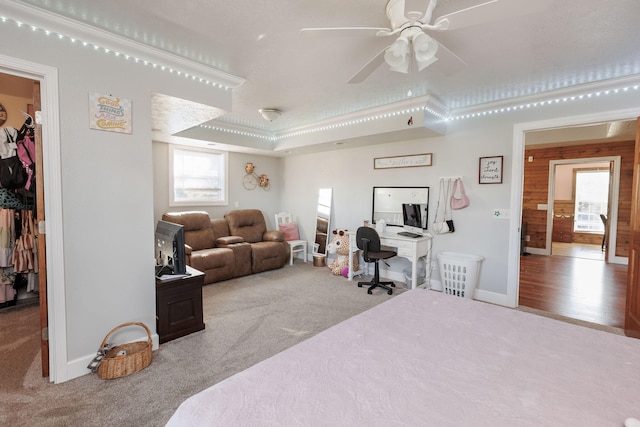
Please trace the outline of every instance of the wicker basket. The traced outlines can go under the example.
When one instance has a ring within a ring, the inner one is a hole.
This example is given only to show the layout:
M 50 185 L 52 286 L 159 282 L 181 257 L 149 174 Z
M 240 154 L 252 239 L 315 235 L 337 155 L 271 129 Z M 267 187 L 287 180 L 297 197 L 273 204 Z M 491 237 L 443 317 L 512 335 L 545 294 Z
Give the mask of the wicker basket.
M 138 322 L 129 322 L 116 327 L 107 334 L 102 342 L 100 348 L 104 348 L 108 339 L 112 334 L 121 329 L 130 326 L 139 326 L 145 329 L 148 337 L 147 341 L 140 341 L 118 345 L 107 351 L 98 368 L 97 372 L 99 377 L 103 379 L 111 379 L 123 377 L 134 373 L 147 367 L 152 362 L 152 343 L 151 332 L 145 324 Z M 118 356 L 118 352 L 125 350 L 127 354 Z

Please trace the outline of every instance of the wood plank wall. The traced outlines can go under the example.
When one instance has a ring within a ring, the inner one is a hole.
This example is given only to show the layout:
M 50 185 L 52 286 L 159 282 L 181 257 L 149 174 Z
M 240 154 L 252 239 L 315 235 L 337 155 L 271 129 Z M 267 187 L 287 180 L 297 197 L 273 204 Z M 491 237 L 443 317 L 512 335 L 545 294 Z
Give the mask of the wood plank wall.
M 631 206 L 631 196 L 635 141 L 590 144 L 556 147 L 525 149 L 523 200 L 523 222 L 527 222 L 527 233 L 530 237 L 526 247 L 546 249 L 546 229 L 547 211 L 537 209 L 538 204 L 548 204 L 549 161 L 553 160 L 574 159 L 615 156 L 621 156 L 621 168 L 617 225 L 617 242 L 614 255 L 621 257 L 627 257 L 629 248 L 629 230 Z M 533 162 L 526 161 L 531 155 L 533 158 Z

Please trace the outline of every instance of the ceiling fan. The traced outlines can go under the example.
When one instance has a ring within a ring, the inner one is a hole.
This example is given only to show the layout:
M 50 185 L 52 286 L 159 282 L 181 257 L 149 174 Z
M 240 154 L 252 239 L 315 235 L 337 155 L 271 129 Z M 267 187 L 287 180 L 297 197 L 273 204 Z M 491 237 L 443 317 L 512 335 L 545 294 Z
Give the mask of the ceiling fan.
M 548 6 L 551 0 L 491 0 L 438 17 L 432 21 L 432 15 L 438 0 L 429 0 L 426 12 L 413 11 L 405 12 L 405 0 L 389 0 L 386 7 L 386 15 L 390 22 L 390 28 L 368 27 L 302 28 L 299 34 L 303 36 L 330 35 L 372 35 L 378 37 L 397 36 L 396 40 L 380 52 L 357 72 L 347 83 L 359 83 L 363 81 L 385 61 L 392 71 L 407 73 L 412 59 L 411 50 L 420 71 L 438 60 L 437 53 L 441 52 L 458 63 L 458 68 L 466 66 L 465 62 L 425 32 L 430 31 L 449 31 L 465 27 L 538 11 Z

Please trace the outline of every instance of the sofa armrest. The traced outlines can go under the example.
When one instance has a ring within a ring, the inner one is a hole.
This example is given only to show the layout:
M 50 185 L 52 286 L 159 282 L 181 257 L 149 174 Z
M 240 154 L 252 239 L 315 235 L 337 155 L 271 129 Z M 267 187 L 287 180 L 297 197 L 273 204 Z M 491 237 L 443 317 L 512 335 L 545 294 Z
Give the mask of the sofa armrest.
M 191 246 L 187 244 L 184 245 L 185 249 L 185 255 L 189 256 L 191 255 L 193 250 Z
M 216 244 L 221 247 L 225 247 L 229 245 L 239 243 L 243 243 L 245 239 L 240 236 L 223 236 L 225 237 L 220 237 L 216 240 Z
M 285 241 L 285 233 L 279 230 L 269 230 L 263 233 L 263 241 Z

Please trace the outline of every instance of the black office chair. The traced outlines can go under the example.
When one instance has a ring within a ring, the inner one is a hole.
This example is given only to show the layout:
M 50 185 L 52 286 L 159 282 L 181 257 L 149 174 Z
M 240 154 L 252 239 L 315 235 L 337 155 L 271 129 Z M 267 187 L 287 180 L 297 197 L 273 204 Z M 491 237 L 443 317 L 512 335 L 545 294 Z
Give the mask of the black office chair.
M 393 282 L 381 282 L 379 275 L 379 260 L 386 259 L 396 256 L 397 252 L 389 250 L 381 250 L 381 245 L 379 236 L 375 229 L 363 226 L 358 228 L 356 234 L 356 243 L 358 248 L 364 251 L 363 257 L 365 262 L 370 263 L 374 263 L 374 276 L 370 282 L 358 282 L 358 288 L 364 285 L 369 286 L 367 293 L 372 295 L 372 290 L 377 287 L 385 289 L 390 296 L 393 292 L 391 288 L 396 286 Z
M 604 226 L 605 231 L 604 231 L 602 243 L 601 248 L 602 251 L 604 251 L 606 246 L 607 230 L 607 219 L 606 215 L 602 214 L 600 214 L 600 218 Z

